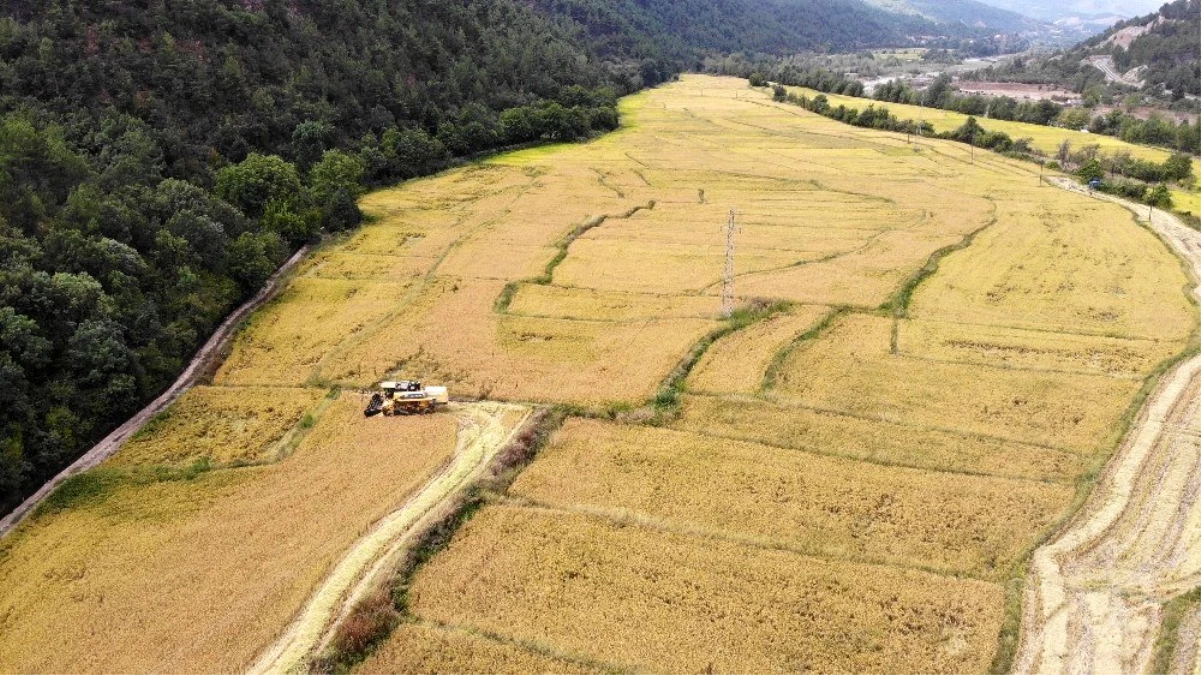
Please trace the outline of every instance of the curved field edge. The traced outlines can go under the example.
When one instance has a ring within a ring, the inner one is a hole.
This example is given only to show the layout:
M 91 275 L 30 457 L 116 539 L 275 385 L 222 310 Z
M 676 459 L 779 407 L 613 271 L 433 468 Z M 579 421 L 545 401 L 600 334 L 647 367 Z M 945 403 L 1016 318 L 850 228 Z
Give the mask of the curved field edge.
M 497 456 L 512 452 L 513 440 L 522 434 L 531 413 L 526 409 L 504 404 L 477 403 L 459 407 L 463 415 L 454 457 L 419 490 L 407 499 L 401 506 L 382 518 L 363 536 L 341 555 L 338 562 L 311 595 L 308 602 L 275 643 L 262 653 L 250 673 L 287 672 L 306 669 L 313 653 L 328 643 L 343 625 L 355 626 L 359 620 L 351 608 L 361 605 L 378 587 L 384 571 L 418 541 L 435 529 L 446 513 L 453 513 L 462 493 L 472 491 L 482 472 L 496 474 L 500 469 L 496 462 Z M 502 418 L 505 414 L 524 411 L 523 417 L 506 436 Z
M 84 474 L 118 451 L 127 440 L 133 437 L 156 416 L 166 410 L 195 384 L 210 378 L 239 332 L 257 309 L 275 299 L 291 280 L 297 267 L 310 252 L 311 247 L 305 246 L 300 249 L 277 270 L 257 293 L 227 316 L 206 342 L 193 357 L 186 368 L 168 388 L 145 407 L 99 442 L 90 450 L 46 483 L 37 491 L 0 520 L 0 539 L 4 538 L 29 517 L 36 514 L 42 504 L 61 489 L 71 492 L 77 489 L 70 486 L 72 479 L 79 482 Z
M 698 340 L 661 384 L 655 397 L 636 409 L 615 405 L 601 411 L 564 405 L 538 409 L 520 429 L 516 430 L 505 448 L 490 462 L 483 475 L 465 489 L 453 495 L 437 511 L 435 516 L 407 535 L 410 543 L 399 552 L 399 561 L 392 560 L 390 576 L 380 575 L 358 593 L 356 602 L 345 609 L 338 623 L 330 627 L 321 652 L 308 666 L 319 672 L 348 672 L 371 656 L 400 625 L 420 621 L 408 612 L 408 590 L 416 574 L 438 553 L 445 549 L 462 526 L 487 504 L 500 499 L 525 467 L 530 464 L 569 416 L 614 420 L 630 424 L 664 425 L 679 412 L 679 399 L 689 375 L 710 347 L 719 339 L 787 310 L 789 303 L 753 303 L 737 308 L 723 325 Z M 547 651 L 542 645 L 529 645 L 472 628 L 473 633 L 499 643 L 514 644 L 519 648 L 551 658 L 576 662 L 583 668 L 598 672 L 622 672 L 613 665 L 581 660 L 577 657 Z
M 1029 601 L 1033 592 L 1029 572 L 1034 557 L 1042 547 L 1051 545 L 1072 532 L 1074 528 L 1084 527 L 1104 504 L 1096 489 L 1108 475 L 1118 470 L 1116 462 L 1119 452 L 1138 430 L 1137 425 L 1146 413 L 1149 401 L 1169 376 L 1201 356 L 1201 324 L 1194 322 L 1186 346 L 1182 351 L 1160 363 L 1144 381 L 1122 418 L 1115 436 L 1104 452 L 1095 457 L 1078 485 L 1077 495 L 1066 517 L 1031 549 L 1025 558 L 1021 585 L 1016 591 L 1017 597 L 1007 605 L 1006 628 L 1002 635 L 1002 649 L 998 654 L 992 671 L 997 674 L 1010 672 L 1015 668 L 1020 649 L 1027 648 L 1031 633 L 1041 632 L 1040 617 L 1035 615 Z M 1149 220 L 1145 222 L 1139 217 L 1145 207 L 1115 197 L 1090 195 L 1067 178 L 1053 178 L 1047 182 L 1058 188 L 1121 205 L 1131 212 L 1131 218 L 1137 226 L 1152 233 L 1177 261 L 1188 280 L 1183 291 L 1195 315 L 1201 307 L 1201 272 L 1164 232 Z M 1157 631 L 1155 659 L 1168 658 L 1175 647 L 1175 625 L 1165 634 L 1162 627 Z M 1089 539 L 1094 542 L 1104 536 L 1106 529 Z M 1161 658 L 1164 649 L 1170 654 Z

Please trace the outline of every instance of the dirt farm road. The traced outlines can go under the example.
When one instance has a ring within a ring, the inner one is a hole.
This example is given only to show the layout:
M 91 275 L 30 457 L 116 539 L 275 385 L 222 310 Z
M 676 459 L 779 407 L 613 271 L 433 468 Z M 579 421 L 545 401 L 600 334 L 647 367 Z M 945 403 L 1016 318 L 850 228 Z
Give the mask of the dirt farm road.
M 299 614 L 272 645 L 262 652 L 249 672 L 254 674 L 308 672 L 311 660 L 325 649 L 342 621 L 359 601 L 386 580 L 416 533 L 427 523 L 440 515 L 441 507 L 474 481 L 496 455 L 522 427 L 532 410 L 521 406 L 491 402 L 451 404 L 450 413 L 460 418 L 455 453 L 448 464 L 422 488 L 397 509 L 379 521 L 362 537 L 354 543 L 315 590 Z M 508 432 L 503 422 L 505 414 L 515 412 L 525 412 L 525 417 Z
M 220 358 L 220 353 L 233 337 L 242 323 L 253 311 L 276 296 L 282 289 L 287 276 L 304 258 L 310 247 L 305 245 L 293 255 L 264 285 L 252 298 L 239 307 L 224 320 L 209 339 L 195 355 L 186 368 L 169 388 L 144 408 L 104 438 L 85 454 L 50 480 L 9 514 L 0 520 L 0 538 L 4 537 L 18 525 L 65 480 L 96 466 L 116 452 L 126 440 L 138 431 L 153 417 L 167 408 L 195 384 L 208 368 Z
M 1034 552 L 1024 597 L 1022 636 L 1013 672 L 1051 675 L 1106 672 L 1146 673 L 1161 620 L 1162 603 L 1201 584 L 1201 381 L 1201 356 L 1192 356 L 1163 375 L 1081 511 L 1062 534 Z M 1201 233 L 1188 228 L 1170 214 L 1155 210 L 1149 224 L 1191 268 L 1194 280 L 1201 279 Z M 1191 662 L 1177 664 L 1184 672 L 1198 673 L 1197 651 L 1190 636 L 1197 632 L 1201 617 L 1186 617 L 1180 638 Z M 1150 208 L 1103 195 L 1093 195 L 1128 207 L 1142 223 L 1147 221 Z M 1051 179 L 1058 187 L 1085 192 L 1066 179 Z M 1201 298 L 1200 288 L 1192 292 Z

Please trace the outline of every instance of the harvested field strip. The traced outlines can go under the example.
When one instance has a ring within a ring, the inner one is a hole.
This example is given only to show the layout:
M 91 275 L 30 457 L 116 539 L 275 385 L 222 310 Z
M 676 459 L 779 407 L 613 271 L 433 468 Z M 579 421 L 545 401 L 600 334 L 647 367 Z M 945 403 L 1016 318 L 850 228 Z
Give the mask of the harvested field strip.
M 323 644 L 322 638 L 336 630 L 339 617 L 345 617 L 349 607 L 366 596 L 369 590 L 380 587 L 383 576 L 394 567 L 399 554 L 404 551 L 418 524 L 455 493 L 463 490 L 506 445 L 511 436 L 529 415 L 529 409 L 486 403 L 458 408 L 461 423 L 454 455 L 449 464 L 401 506 L 380 520 L 345 553 L 309 599 L 304 608 L 280 638 L 258 658 L 252 673 L 289 672 L 308 669 L 310 659 Z M 502 421 L 510 414 L 520 415 L 512 427 L 503 426 Z
M 442 623 L 471 626 L 522 641 L 549 642 L 562 649 L 639 672 L 737 671 L 742 672 L 829 671 L 848 672 L 972 672 L 984 670 L 991 658 L 990 644 L 999 629 L 1003 591 L 995 584 L 884 567 L 828 561 L 731 543 L 614 524 L 581 515 L 544 512 L 507 506 L 488 506 L 467 523 L 446 551 L 432 560 L 414 580 L 409 605 L 418 616 Z
M 582 507 L 644 514 L 689 526 L 743 533 L 814 555 L 902 565 L 993 580 L 1002 579 L 1072 500 L 1074 487 L 990 477 L 958 476 L 952 484 L 943 473 L 889 467 L 671 430 L 631 427 L 597 421 L 572 419 L 559 431 L 541 457 L 518 478 L 510 493 L 558 507 Z
M 682 415 L 671 427 L 716 437 L 747 441 L 867 461 L 888 466 L 900 466 L 968 474 L 1039 480 L 1071 484 L 1083 470 L 1086 460 L 1077 453 L 1015 442 L 993 437 L 897 423 L 792 405 L 775 404 L 755 399 L 700 396 L 685 396 L 683 402 Z

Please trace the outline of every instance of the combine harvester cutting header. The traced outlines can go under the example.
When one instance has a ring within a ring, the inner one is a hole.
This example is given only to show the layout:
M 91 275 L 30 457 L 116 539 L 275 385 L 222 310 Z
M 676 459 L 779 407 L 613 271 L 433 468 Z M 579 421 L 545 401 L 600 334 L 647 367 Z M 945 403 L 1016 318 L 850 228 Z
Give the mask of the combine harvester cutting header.
M 373 394 L 364 414 L 367 418 L 382 414 L 386 416 L 433 413 L 440 407 L 446 406 L 449 402 L 448 388 L 437 386 L 425 387 L 421 381 L 407 381 L 385 382 L 380 385 L 380 391 Z

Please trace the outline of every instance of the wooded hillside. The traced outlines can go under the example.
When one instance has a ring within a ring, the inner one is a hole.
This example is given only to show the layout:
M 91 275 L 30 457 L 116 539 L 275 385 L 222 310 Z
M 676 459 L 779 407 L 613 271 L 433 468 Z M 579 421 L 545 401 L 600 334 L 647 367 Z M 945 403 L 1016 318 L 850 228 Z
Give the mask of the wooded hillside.
M 778 52 L 890 45 L 936 29 L 920 17 L 898 17 L 855 0 L 438 0 L 16 0 L 0 23 L 0 382 L 0 513 L 5 512 L 168 384 L 225 314 L 260 286 L 293 249 L 326 233 L 355 226 L 360 218 L 354 199 L 366 188 L 434 172 L 460 157 L 514 144 L 572 140 L 617 127 L 616 96 L 667 80 L 709 54 L 740 50 Z

